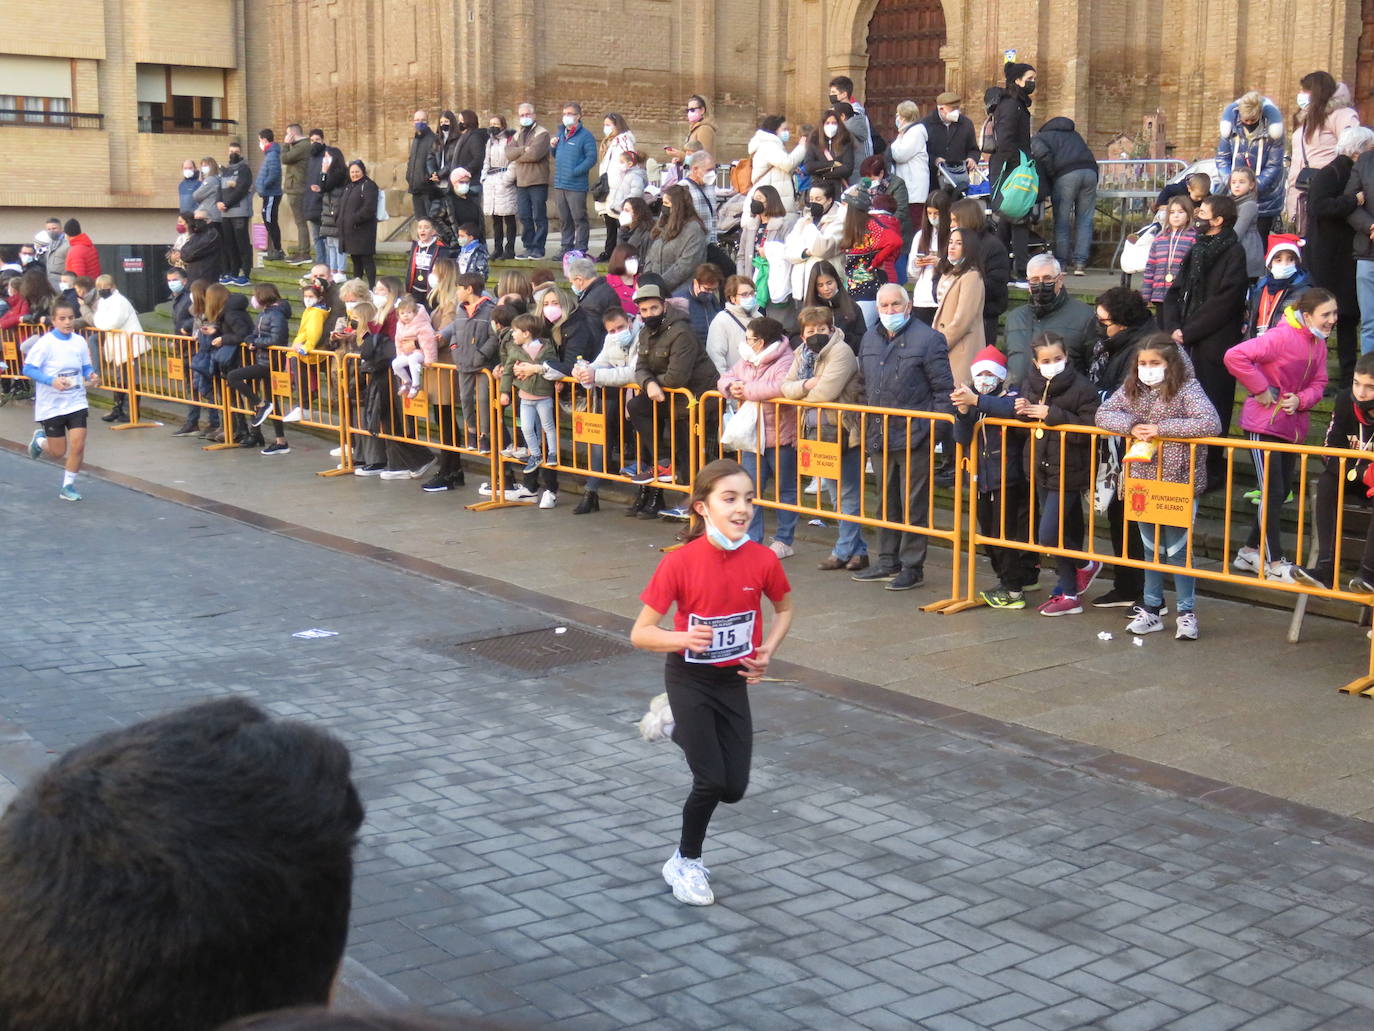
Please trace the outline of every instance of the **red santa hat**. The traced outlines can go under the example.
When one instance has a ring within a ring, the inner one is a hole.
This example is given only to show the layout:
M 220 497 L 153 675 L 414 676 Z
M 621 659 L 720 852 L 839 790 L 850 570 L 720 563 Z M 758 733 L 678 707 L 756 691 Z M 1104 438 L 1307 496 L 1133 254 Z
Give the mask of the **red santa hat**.
M 1285 251 L 1291 252 L 1295 256 L 1295 260 L 1300 264 L 1302 260 L 1302 247 L 1305 241 L 1292 234 L 1271 234 L 1268 238 L 1268 249 L 1265 259 L 1265 266 L 1271 264 L 1276 254 Z
M 1007 368 L 1005 356 L 995 346 L 987 345 L 975 357 L 970 367 L 970 374 L 975 375 L 980 373 L 989 372 L 995 374 L 998 379 L 1005 379 L 1007 375 Z

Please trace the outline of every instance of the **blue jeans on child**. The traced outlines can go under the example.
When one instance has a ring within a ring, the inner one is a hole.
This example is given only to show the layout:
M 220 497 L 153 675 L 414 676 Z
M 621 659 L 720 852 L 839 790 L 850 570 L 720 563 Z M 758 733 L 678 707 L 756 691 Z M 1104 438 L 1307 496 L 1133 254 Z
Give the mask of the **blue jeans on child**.
M 1159 534 L 1160 553 L 1158 561 L 1164 564 L 1182 566 L 1186 564 L 1189 529 L 1171 526 L 1141 523 L 1137 525 L 1143 545 L 1146 560 L 1155 561 L 1156 527 Z M 1156 611 L 1164 604 L 1163 592 L 1164 572 L 1147 569 L 1144 573 L 1143 599 L 1146 606 Z M 1177 613 L 1193 613 L 1195 606 L 1196 581 L 1194 577 L 1173 573 L 1176 592 Z
M 529 449 L 531 462 L 548 461 L 555 464 L 558 459 L 558 444 L 556 426 L 554 418 L 554 400 L 551 396 L 535 400 L 520 398 L 519 409 L 521 430 Z
M 1039 503 L 1041 507 L 1037 538 L 1042 547 L 1061 547 L 1068 550 L 1082 550 L 1084 541 L 1084 521 L 1081 495 L 1077 492 L 1060 492 L 1038 485 Z M 1059 593 L 1069 597 L 1077 597 L 1077 571 L 1080 567 L 1080 560 L 1059 556 L 1054 558 Z M 1063 498 L 1063 539 L 1060 543 L 1060 503 Z
M 797 504 L 797 471 L 796 448 L 792 446 L 765 446 L 760 454 L 741 452 L 741 464 L 754 481 L 757 497 L 774 499 L 784 504 L 793 505 Z M 793 543 L 798 516 L 795 511 L 778 510 L 775 539 L 789 545 Z M 752 540 L 762 543 L 764 535 L 764 509 L 756 505 L 748 533 Z M 774 476 L 777 481 L 776 491 L 768 491 L 770 480 Z

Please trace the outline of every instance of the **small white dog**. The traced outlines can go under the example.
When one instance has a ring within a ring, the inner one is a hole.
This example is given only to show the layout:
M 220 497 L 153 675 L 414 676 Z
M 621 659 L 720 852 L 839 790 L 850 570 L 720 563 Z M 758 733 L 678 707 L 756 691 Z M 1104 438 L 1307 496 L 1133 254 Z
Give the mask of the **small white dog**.
M 637 724 L 641 736 L 646 742 L 671 739 L 675 724 L 666 693 L 661 693 L 652 699 L 648 712 Z

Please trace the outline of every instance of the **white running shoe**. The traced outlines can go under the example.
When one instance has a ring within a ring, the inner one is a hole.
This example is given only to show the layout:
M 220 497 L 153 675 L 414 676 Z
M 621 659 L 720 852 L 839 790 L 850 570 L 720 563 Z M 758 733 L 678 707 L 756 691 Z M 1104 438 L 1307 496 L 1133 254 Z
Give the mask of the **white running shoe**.
M 699 859 L 684 859 L 677 851 L 665 864 L 662 871 L 665 882 L 672 888 L 674 896 L 677 900 L 686 904 L 698 906 L 706 906 L 714 903 L 714 896 L 709 884 L 709 871 L 704 867 Z
M 1240 571 L 1259 574 L 1260 570 L 1260 557 L 1258 549 L 1242 545 L 1238 550 L 1232 564 L 1234 568 Z
M 552 491 L 544 490 L 540 498 L 539 508 L 547 510 L 555 508 L 557 501 L 557 496 Z
M 1268 563 L 1266 571 L 1266 580 L 1291 584 L 1297 582 L 1292 574 L 1293 567 L 1291 563 L 1285 559 L 1281 559 Z
M 792 557 L 795 553 L 793 548 L 789 545 L 776 539 L 770 542 L 769 547 L 777 556 L 781 560 Z
M 301 406 L 295 406 L 285 415 L 281 419 L 282 422 L 298 422 L 302 420 L 303 412 Z
M 339 458 L 343 457 L 344 451 L 343 447 L 335 447 L 330 452 L 330 457 Z
M 1176 640 L 1198 640 L 1198 624 L 1196 616 L 1193 612 L 1180 612 L 1176 620 Z
M 508 489 L 504 493 L 505 500 L 510 501 L 530 501 L 536 498 L 538 494 L 521 484 L 512 489 Z
M 1135 606 L 1134 611 L 1135 615 L 1126 628 L 1128 632 L 1137 635 L 1143 635 L 1164 630 L 1165 626 L 1161 617 L 1140 606 Z
M 395 480 L 410 479 L 412 475 L 409 470 L 399 469 L 400 470 L 385 469 L 378 474 L 381 480 Z

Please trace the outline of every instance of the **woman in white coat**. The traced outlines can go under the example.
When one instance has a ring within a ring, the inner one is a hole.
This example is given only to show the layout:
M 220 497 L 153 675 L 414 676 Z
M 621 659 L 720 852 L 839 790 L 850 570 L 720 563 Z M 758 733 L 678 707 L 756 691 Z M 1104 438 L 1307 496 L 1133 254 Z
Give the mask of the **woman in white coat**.
M 747 150 L 751 161 L 751 189 L 761 186 L 772 186 L 778 193 L 785 210 L 790 211 L 795 210 L 795 195 L 793 183 L 793 173 L 804 154 L 804 149 L 801 145 L 790 151 L 778 134 L 786 119 L 780 115 L 768 115 L 761 120 L 756 132 L 749 142 Z
M 808 192 L 808 204 L 788 234 L 784 244 L 784 256 L 791 269 L 791 296 L 795 299 L 804 298 L 811 269 L 823 261 L 828 262 L 843 282 L 843 249 L 841 245 L 848 208 L 837 199 L 838 188 L 835 180 L 814 180 Z M 795 324 L 795 319 L 786 326 L 791 331 Z
M 595 260 L 599 262 L 607 261 L 617 242 L 620 212 L 627 197 L 623 196 L 616 202 L 619 188 L 626 171 L 623 156 L 636 151 L 636 139 L 623 115 L 610 111 L 603 119 L 598 176 L 606 175 L 609 192 L 604 200 L 594 202 L 594 210 L 602 218 L 606 236 L 605 247 Z
M 741 234 L 736 261 L 737 273 L 754 283 L 759 313 L 788 326 L 794 321 L 795 307 L 791 286 L 791 266 L 785 257 L 785 241 L 799 218 L 798 213 L 786 211 L 776 187 L 763 185 L 752 190 L 741 220 Z
M 113 277 L 103 273 L 95 282 L 97 298 L 93 314 L 93 328 L 101 332 L 100 345 L 105 367 L 113 374 L 110 378 L 112 387 L 119 391 L 127 391 L 130 347 L 135 360 L 148 351 L 149 347 L 134 305 L 115 288 Z M 127 393 L 119 393 L 112 411 L 102 418 L 105 422 L 128 422 Z
M 896 115 L 897 136 L 888 147 L 894 173 L 902 178 L 907 188 L 907 198 L 911 226 L 916 232 L 924 226 L 925 203 L 931 189 L 927 130 L 920 120 L 920 110 L 915 102 L 908 100 L 898 104 Z
M 489 134 L 481 176 L 483 210 L 493 226 L 494 241 L 489 257 L 493 260 L 513 260 L 517 228 L 517 194 L 514 168 L 509 166 L 506 156 L 506 148 L 511 136 L 507 129 L 504 116 L 492 115 L 489 120 Z M 451 246 L 456 244 L 455 240 L 443 241 Z

